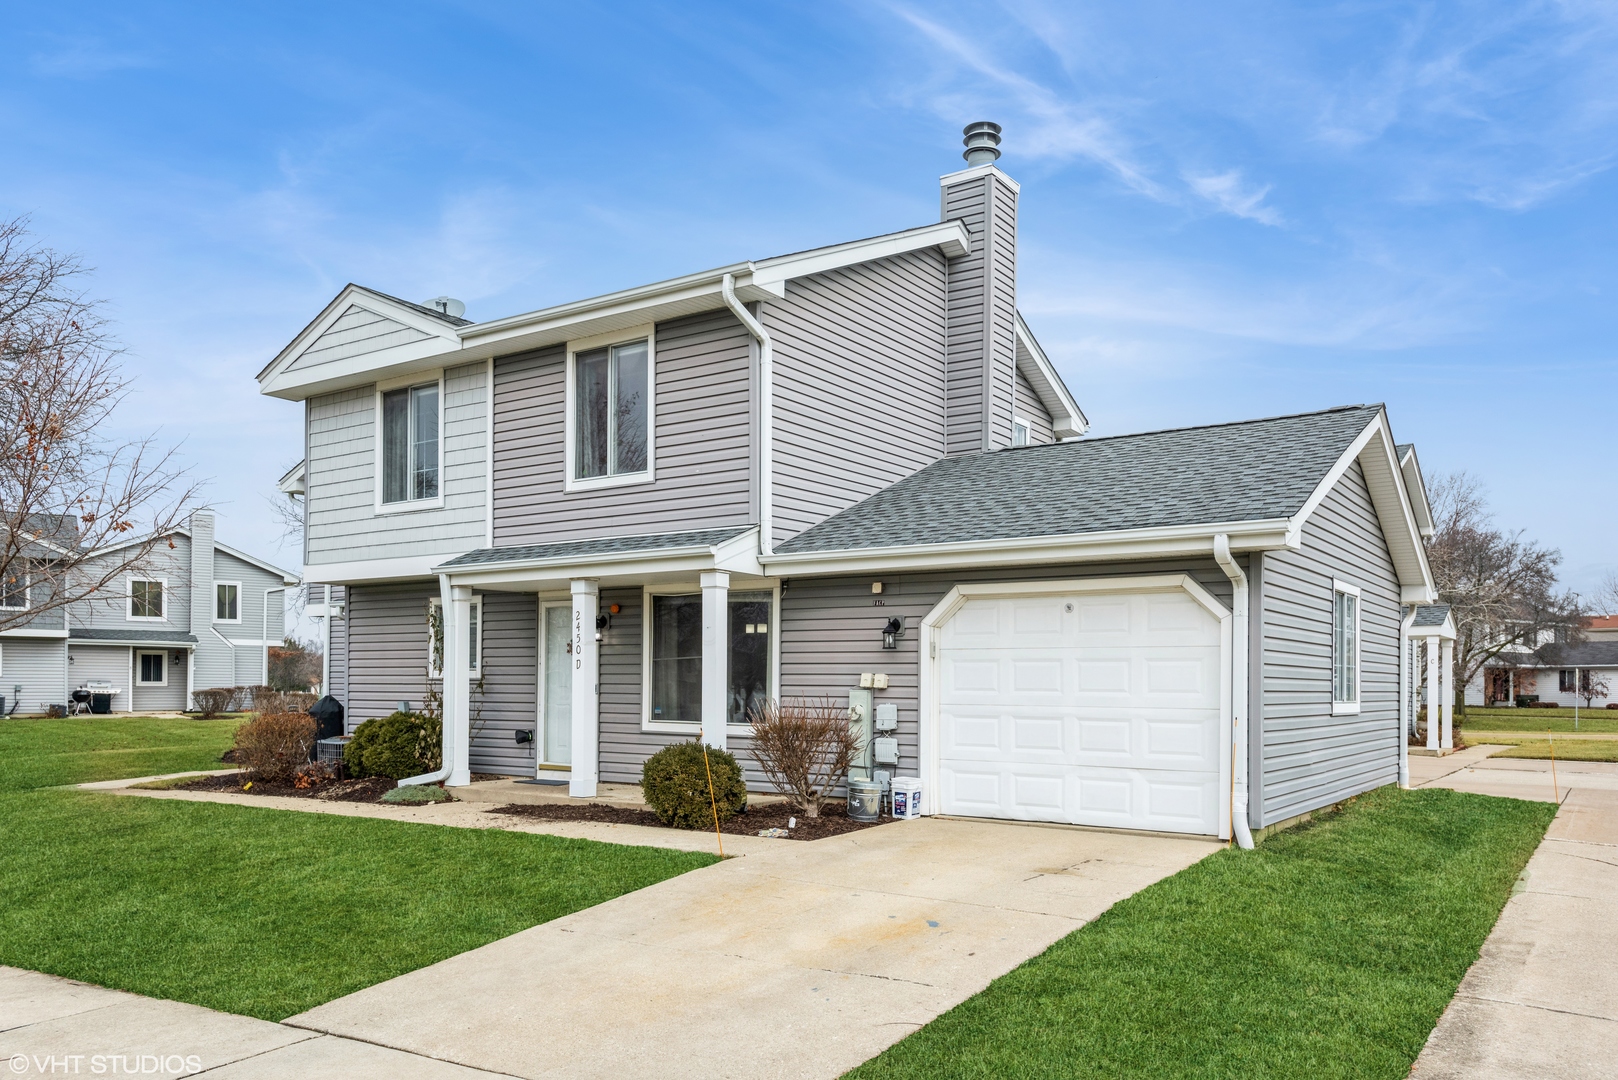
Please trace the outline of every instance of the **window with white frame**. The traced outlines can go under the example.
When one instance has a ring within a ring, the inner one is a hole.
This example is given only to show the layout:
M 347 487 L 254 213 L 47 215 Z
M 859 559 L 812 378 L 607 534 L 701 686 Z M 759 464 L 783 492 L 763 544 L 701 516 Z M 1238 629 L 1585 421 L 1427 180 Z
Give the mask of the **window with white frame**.
M 676 724 L 698 726 L 701 720 L 702 646 L 702 594 L 698 593 L 649 595 L 648 646 L 649 720 L 653 725 Z M 773 695 L 774 594 L 770 591 L 733 591 L 728 594 L 727 644 L 728 656 L 727 724 L 747 725 L 749 714 Z
M 1339 582 L 1334 584 L 1333 601 L 1333 666 L 1332 673 L 1333 703 L 1335 711 L 1352 711 L 1358 707 L 1360 699 L 1360 594 L 1356 587 Z
M 572 481 L 602 480 L 649 473 L 649 433 L 651 421 L 651 374 L 649 338 L 575 353 L 572 361 Z
M 440 385 L 433 382 L 382 392 L 381 397 L 381 439 L 380 443 L 381 501 L 385 505 L 438 499 L 440 489 Z
M 164 616 L 164 581 L 160 579 L 130 578 L 129 589 L 127 618 L 131 620 L 162 620 Z
M 1030 444 L 1031 425 L 1029 421 L 1022 417 L 1014 417 L 1012 429 L 1012 446 L 1026 446 Z
M 19 562 L 6 570 L 0 577 L 0 608 L 14 610 L 27 609 L 30 605 L 30 579 L 27 569 Z
M 445 657 L 444 621 L 441 616 L 442 608 L 440 599 L 434 598 L 430 602 L 433 613 L 429 635 L 429 678 L 443 678 L 441 662 Z M 474 597 L 470 603 L 469 626 L 469 671 L 474 677 L 480 674 L 481 646 L 481 597 Z
M 216 596 L 216 605 L 215 622 L 237 623 L 241 621 L 239 600 L 240 582 L 216 582 L 215 588 Z
M 160 651 L 142 651 L 137 654 L 137 684 L 145 686 L 167 686 L 167 653 Z

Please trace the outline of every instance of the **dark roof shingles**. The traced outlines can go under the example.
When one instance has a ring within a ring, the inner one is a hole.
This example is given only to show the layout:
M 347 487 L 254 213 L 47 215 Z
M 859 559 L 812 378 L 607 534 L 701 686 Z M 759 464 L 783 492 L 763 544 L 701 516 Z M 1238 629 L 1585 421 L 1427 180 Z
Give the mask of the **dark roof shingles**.
M 455 568 L 559 558 L 620 554 L 667 549 L 686 549 L 711 547 L 729 540 L 752 527 L 744 525 L 724 528 L 659 534 L 619 536 L 510 547 L 481 549 L 469 552 L 443 564 Z

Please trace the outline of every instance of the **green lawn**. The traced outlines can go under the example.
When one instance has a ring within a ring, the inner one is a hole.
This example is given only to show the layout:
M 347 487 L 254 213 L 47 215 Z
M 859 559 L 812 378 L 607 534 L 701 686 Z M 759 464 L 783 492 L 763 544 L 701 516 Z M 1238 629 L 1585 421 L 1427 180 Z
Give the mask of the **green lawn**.
M 0 861 L 0 962 L 126 990 L 276 1020 L 385 979 L 715 861 L 714 856 L 540 836 L 213 804 L 30 788 L 214 766 L 236 723 L 121 718 L 65 721 L 0 721 L 0 820 L 5 820 L 5 858 Z
M 1433 790 L 1407 792 L 1387 787 L 1357 800 L 1343 812 L 1270 838 L 1256 852 L 1224 851 L 1117 904 L 1104 915 L 848 1075 L 860 1078 L 1121 1077 L 1404 1077 L 1483 942 L 1556 809 L 1551 805 Z
M 1512 731 L 1521 732 L 1536 731 L 1573 732 L 1574 709 L 1529 709 L 1507 708 L 1487 709 L 1473 706 L 1464 717 L 1457 713 L 1454 718 L 1456 729 L 1466 732 Z M 1579 731 L 1602 732 L 1618 732 L 1618 710 L 1580 708 L 1579 713 Z
M 1554 741 L 1554 758 L 1558 760 L 1575 761 L 1596 761 L 1609 762 L 1618 761 L 1618 740 L 1599 739 L 1581 739 L 1571 737 Z M 1553 746 L 1549 739 L 1494 738 L 1481 738 L 1475 741 L 1511 745 L 1511 749 L 1494 753 L 1491 757 L 1546 759 L 1553 757 Z

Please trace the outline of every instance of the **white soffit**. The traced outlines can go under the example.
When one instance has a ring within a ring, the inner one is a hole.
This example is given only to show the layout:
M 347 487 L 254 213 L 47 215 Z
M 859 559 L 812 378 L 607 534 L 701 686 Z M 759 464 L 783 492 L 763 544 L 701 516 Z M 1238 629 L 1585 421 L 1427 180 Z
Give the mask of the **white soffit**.
M 1052 417 L 1054 433 L 1058 439 L 1076 437 L 1084 434 L 1089 429 L 1087 419 L 1033 335 L 1019 311 L 1016 321 L 1016 357 L 1018 369 L 1029 382 Z
M 475 362 L 723 308 L 722 280 L 731 274 L 738 298 L 744 302 L 766 302 L 784 297 L 787 280 L 936 246 L 949 258 L 964 255 L 970 248 L 969 232 L 959 221 L 947 221 L 895 233 L 763 260 L 731 265 L 509 317 L 457 327 L 362 287 L 350 285 L 258 375 L 262 394 L 296 400 L 418 372 Z M 300 369 L 296 362 L 350 307 L 356 305 L 429 335 L 420 340 Z

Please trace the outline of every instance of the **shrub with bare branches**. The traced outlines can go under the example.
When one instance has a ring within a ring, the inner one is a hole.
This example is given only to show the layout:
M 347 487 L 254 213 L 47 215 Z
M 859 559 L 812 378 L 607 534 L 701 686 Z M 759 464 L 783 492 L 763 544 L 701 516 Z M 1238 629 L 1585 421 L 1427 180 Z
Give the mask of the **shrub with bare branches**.
M 193 703 L 203 719 L 210 719 L 227 710 L 235 694 L 234 688 L 212 688 L 192 692 Z
M 290 781 L 309 760 L 316 736 L 316 723 L 312 717 L 298 713 L 263 713 L 238 728 L 235 735 L 236 758 L 246 770 L 257 778 L 267 781 Z
M 748 714 L 753 728 L 753 753 L 770 784 L 808 818 L 818 817 L 827 795 L 845 778 L 864 747 L 851 725 L 848 706 L 830 697 L 814 698 L 805 697 L 766 701 Z

